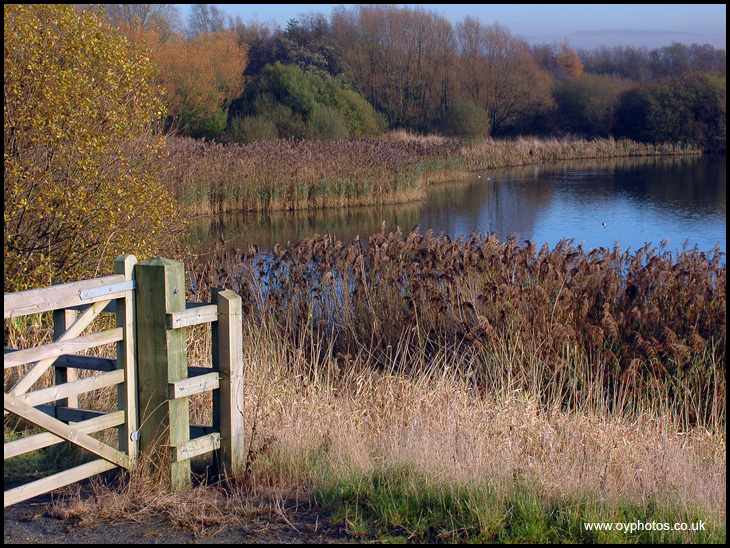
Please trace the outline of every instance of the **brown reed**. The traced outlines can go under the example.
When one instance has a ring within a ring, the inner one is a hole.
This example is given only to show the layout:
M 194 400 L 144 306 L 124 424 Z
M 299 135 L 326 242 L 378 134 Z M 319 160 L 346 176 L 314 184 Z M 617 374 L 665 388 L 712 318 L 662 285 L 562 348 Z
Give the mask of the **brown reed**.
M 221 240 L 216 259 L 190 266 L 192 299 L 207 299 L 207 286 L 223 284 L 244 296 L 244 353 L 248 380 L 244 406 L 252 458 L 240 485 L 249 493 L 296 497 L 400 466 L 422 473 L 441 488 L 484 480 L 506 497 L 517 476 L 537 498 L 602 500 L 621 508 L 628 501 L 704 507 L 720 524 L 724 520 L 725 352 L 725 268 L 717 251 L 706 255 L 691 249 L 676 255 L 645 248 L 632 255 L 617 248 L 585 251 L 565 240 L 554 248 L 478 234 L 457 241 L 416 231 L 375 235 L 346 244 L 321 235 L 257 257 L 255 247 L 245 251 L 230 249 Z M 689 353 L 672 352 L 671 345 L 686 344 Z
M 718 248 L 707 254 L 691 248 L 674 254 L 645 246 L 631 254 L 617 247 L 586 250 L 564 239 L 551 250 L 547 244 L 538 249 L 532 241 L 520 246 L 514 236 L 501 241 L 493 234 L 476 234 L 453 241 L 447 236 L 421 235 L 416 228 L 409 233 L 376 233 L 366 243 L 358 238 L 346 245 L 327 236 L 310 238 L 263 256 L 222 248 L 214 260 L 190 266 L 193 287 L 198 291 L 219 283 L 243 295 L 245 311 L 253 318 L 263 315 L 274 317 L 280 333 L 292 348 L 300 348 L 309 341 L 326 340 L 330 358 L 359 355 L 366 348 L 371 366 L 384 365 L 395 347 L 409 355 L 401 367 L 416 370 L 444 349 L 464 357 L 464 372 L 476 386 L 489 391 L 503 372 L 511 377 L 516 386 L 538 396 L 540 400 L 574 408 L 589 405 L 594 409 L 639 412 L 657 404 L 673 411 L 682 425 L 719 426 L 725 422 L 726 270 Z
M 301 210 L 350 205 L 368 205 L 419 200 L 425 197 L 425 185 L 463 178 L 468 172 L 560 160 L 626 156 L 701 153 L 693 148 L 643 144 L 625 140 L 603 139 L 594 140 L 521 138 L 514 140 L 484 139 L 469 143 L 441 137 L 423 137 L 395 134 L 381 140 L 355 139 L 347 141 L 307 141 L 285 140 L 256 142 L 248 145 L 208 143 L 188 138 L 169 137 L 165 162 L 165 185 L 186 213 L 204 215 L 243 211 Z

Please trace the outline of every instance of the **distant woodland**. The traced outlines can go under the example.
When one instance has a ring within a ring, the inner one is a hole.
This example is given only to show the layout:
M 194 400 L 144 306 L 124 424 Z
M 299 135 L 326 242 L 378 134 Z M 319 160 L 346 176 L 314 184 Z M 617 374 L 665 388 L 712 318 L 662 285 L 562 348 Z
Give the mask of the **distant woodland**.
M 456 24 L 429 10 L 388 5 L 361 5 L 335 8 L 329 15 L 310 13 L 291 18 L 284 29 L 232 17 L 212 5 L 194 4 L 185 23 L 177 7 L 169 4 L 8 4 L 4 6 L 4 267 L 6 291 L 51 284 L 59 276 L 93 276 L 118 253 L 133 251 L 140 257 L 159 255 L 161 244 L 172 242 L 171 234 L 182 234 L 181 193 L 199 192 L 188 200 L 209 207 L 306 208 L 368 200 L 385 195 L 383 184 L 393 185 L 393 197 L 417 187 L 421 160 L 446 171 L 465 168 L 453 162 L 492 161 L 484 151 L 497 141 L 502 150 L 516 148 L 516 140 L 571 140 L 574 150 L 592 146 L 629 152 L 626 143 L 679 154 L 686 150 L 724 152 L 726 144 L 726 52 L 707 45 L 671 45 L 653 50 L 625 47 L 576 50 L 567 42 L 531 46 L 498 23 L 487 25 L 471 16 Z M 450 143 L 443 149 L 412 151 L 417 144 L 384 147 L 383 138 L 396 135 L 439 137 Z M 371 177 L 351 180 L 352 170 L 333 182 L 332 158 L 343 161 L 345 148 Z M 271 150 L 251 178 L 243 180 L 241 172 L 254 164 L 251 150 L 246 163 L 236 156 L 234 145 Z M 322 161 L 315 167 L 302 151 L 302 145 L 315 144 Z M 443 155 L 463 143 L 472 146 L 470 159 L 460 154 Z M 407 176 L 397 170 L 388 154 L 395 154 Z M 177 155 L 170 156 L 169 138 L 174 144 Z
M 341 140 L 356 137 L 375 137 L 387 130 L 404 129 L 422 134 L 435 133 L 462 138 L 532 136 L 624 137 L 651 143 L 691 143 L 709 151 L 724 151 L 726 136 L 726 52 L 709 45 L 675 43 L 654 49 L 618 46 L 574 50 L 567 41 L 531 46 L 499 23 L 487 24 L 469 16 L 455 25 L 431 10 L 390 5 L 362 5 L 334 8 L 329 15 L 314 13 L 293 16 L 284 29 L 254 21 L 245 22 L 211 5 L 195 4 L 185 22 L 174 5 L 105 5 L 103 14 L 118 32 L 149 49 L 168 105 L 167 128 L 183 135 L 222 142 L 241 142 L 281 138 Z

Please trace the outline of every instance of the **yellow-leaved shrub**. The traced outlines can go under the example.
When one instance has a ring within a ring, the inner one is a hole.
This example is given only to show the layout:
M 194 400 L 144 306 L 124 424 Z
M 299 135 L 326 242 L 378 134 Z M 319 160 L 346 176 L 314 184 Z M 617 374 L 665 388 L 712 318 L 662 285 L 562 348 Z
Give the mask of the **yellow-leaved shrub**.
M 166 109 L 154 82 L 154 67 L 146 51 L 129 42 L 91 10 L 78 14 L 72 5 L 37 4 L 4 6 L 4 289 L 14 291 L 111 273 L 114 258 L 120 253 L 134 253 L 141 259 L 150 257 L 174 240 L 175 207 L 160 182 L 165 139 L 158 128 Z

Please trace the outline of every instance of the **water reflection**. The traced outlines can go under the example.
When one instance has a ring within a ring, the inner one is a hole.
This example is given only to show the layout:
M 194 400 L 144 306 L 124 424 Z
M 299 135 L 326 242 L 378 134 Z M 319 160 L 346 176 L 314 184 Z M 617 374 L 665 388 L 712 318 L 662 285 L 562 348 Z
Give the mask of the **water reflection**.
M 542 210 L 553 200 L 555 189 L 551 184 L 530 185 L 531 181 L 539 180 L 540 172 L 537 166 L 507 172 L 493 172 L 473 177 L 466 185 L 462 182 L 449 188 L 441 186 L 432 188 L 428 200 L 430 207 L 423 209 L 420 219 L 421 226 L 431 228 L 436 227 L 453 237 L 474 232 L 497 232 L 504 236 L 514 232 L 526 240 L 534 233 L 539 219 L 536 213 Z
M 498 170 L 472 175 L 468 180 L 430 187 L 427 199 L 421 202 L 379 207 L 334 209 L 309 212 L 284 212 L 230 215 L 215 221 L 202 219 L 191 233 L 191 242 L 204 254 L 221 235 L 234 246 L 244 248 L 252 242 L 262 250 L 327 233 L 346 243 L 358 235 L 365 239 L 386 224 L 386 233 L 400 227 L 406 231 L 419 224 L 422 234 L 431 228 L 436 234 L 442 231 L 453 238 L 473 232 L 497 232 L 502 236 L 517 232 L 520 239 L 553 246 L 562 238 L 575 239 L 576 243 L 585 242 L 585 248 L 619 246 L 636 250 L 647 242 L 659 247 L 661 240 L 670 239 L 669 250 L 680 248 L 684 242 L 707 252 L 719 243 L 721 251 L 726 252 L 726 157 L 684 157 L 680 158 L 631 158 L 567 162 Z

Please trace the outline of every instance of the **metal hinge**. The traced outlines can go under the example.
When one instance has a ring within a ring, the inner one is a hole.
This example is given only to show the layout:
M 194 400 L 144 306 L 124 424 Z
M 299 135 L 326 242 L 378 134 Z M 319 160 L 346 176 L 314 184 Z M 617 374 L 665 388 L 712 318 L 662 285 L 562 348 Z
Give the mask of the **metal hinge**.
M 122 282 L 81 291 L 80 294 L 80 299 L 89 299 L 135 289 L 136 285 L 135 280 L 130 280 L 128 281 Z

